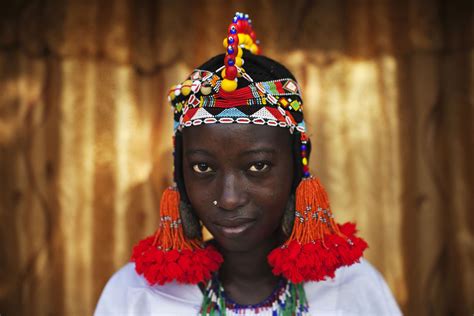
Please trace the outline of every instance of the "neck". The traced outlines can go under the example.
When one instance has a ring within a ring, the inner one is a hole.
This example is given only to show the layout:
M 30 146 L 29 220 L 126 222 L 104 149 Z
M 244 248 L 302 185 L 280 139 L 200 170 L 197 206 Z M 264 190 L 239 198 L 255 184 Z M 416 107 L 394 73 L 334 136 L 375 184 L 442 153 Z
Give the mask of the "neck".
M 269 296 L 277 285 L 279 277 L 273 275 L 267 260 L 267 256 L 272 250 L 278 246 L 276 239 L 271 239 L 262 243 L 253 249 L 243 252 L 236 252 L 220 249 L 224 258 L 224 262 L 219 272 L 219 278 L 226 292 L 232 299 L 241 304 L 255 304 L 260 302 Z

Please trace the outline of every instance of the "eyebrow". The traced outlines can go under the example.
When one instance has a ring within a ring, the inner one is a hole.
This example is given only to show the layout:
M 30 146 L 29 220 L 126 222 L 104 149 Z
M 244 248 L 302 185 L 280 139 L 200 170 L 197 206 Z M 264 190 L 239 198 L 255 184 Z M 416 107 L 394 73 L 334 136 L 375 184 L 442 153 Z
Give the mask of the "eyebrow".
M 199 149 L 189 149 L 184 152 L 185 155 L 187 156 L 199 154 L 204 155 L 211 156 L 211 154 L 205 150 Z
M 257 148 L 259 149 L 255 149 L 247 150 L 239 154 L 241 156 L 245 156 L 259 154 L 275 154 L 277 150 L 270 148 Z M 201 155 L 212 156 L 212 154 L 207 151 L 203 149 L 188 149 L 190 150 L 186 150 L 184 154 L 187 156 L 196 155 Z
M 242 156 L 247 155 L 259 154 L 263 153 L 270 154 L 275 154 L 276 152 L 276 150 L 271 148 L 260 148 L 258 149 L 248 150 L 241 153 Z

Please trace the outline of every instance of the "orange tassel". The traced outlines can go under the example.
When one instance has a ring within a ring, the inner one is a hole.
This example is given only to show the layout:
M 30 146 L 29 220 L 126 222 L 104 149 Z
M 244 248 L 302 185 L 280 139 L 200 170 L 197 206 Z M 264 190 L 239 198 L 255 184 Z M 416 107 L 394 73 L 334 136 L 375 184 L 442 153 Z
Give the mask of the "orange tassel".
M 200 247 L 202 248 L 202 242 L 195 240 L 190 240 L 185 238 L 180 216 L 179 211 L 180 196 L 178 191 L 175 188 L 169 187 L 163 192 L 160 204 L 160 222 L 159 227 L 155 234 L 153 246 L 161 247 L 164 250 L 174 249 L 179 250 L 187 249 L 191 250 Z
M 179 209 L 180 198 L 179 193 L 175 188 L 167 188 L 163 193 L 160 205 L 160 225 L 154 236 L 148 237 L 142 240 L 134 247 L 131 259 L 135 264 L 135 269 L 137 273 L 143 275 L 148 282 L 152 285 L 157 284 L 161 285 L 175 280 L 180 283 L 195 284 L 209 280 L 213 272 L 217 271 L 223 261 L 222 257 L 213 246 L 204 244 L 202 240 L 195 239 L 191 240 L 185 237 L 180 216 Z
M 317 178 L 307 178 L 302 180 L 297 188 L 295 206 L 296 212 L 294 227 L 291 235 L 286 244 L 294 240 L 304 244 L 317 240 L 322 240 L 324 244 L 324 235 L 334 233 L 340 236 L 344 236 L 340 231 L 338 225 L 334 222 L 334 217 L 331 212 L 328 196 L 323 186 Z
M 359 261 L 367 245 L 365 241 L 355 235 L 355 225 L 348 223 L 339 226 L 335 221 L 330 209 L 329 201 L 326 191 L 317 178 L 305 178 L 300 183 L 296 191 L 295 220 L 293 229 L 290 237 L 283 245 L 273 250 L 268 256 L 268 261 L 275 275 L 281 275 L 295 283 L 306 281 L 318 281 L 323 280 L 327 277 L 334 277 L 336 269 L 342 266 L 347 266 Z

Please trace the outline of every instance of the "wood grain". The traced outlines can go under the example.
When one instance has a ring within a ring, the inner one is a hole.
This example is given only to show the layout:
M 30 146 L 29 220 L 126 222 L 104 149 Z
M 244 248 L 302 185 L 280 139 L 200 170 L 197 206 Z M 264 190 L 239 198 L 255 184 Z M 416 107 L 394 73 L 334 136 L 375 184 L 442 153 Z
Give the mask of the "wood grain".
M 341 221 L 354 220 L 369 243 L 367 258 L 381 271 L 406 315 L 468 315 L 474 312 L 474 136 L 474 26 L 471 0 L 361 1 L 328 0 L 312 1 L 185 1 L 119 0 L 111 2 L 50 0 L 46 1 L 15 1 L 1 6 L 0 15 L 0 311 L 1 315 L 91 315 L 103 286 L 113 272 L 128 261 L 132 244 L 156 229 L 160 193 L 171 181 L 171 110 L 166 100 L 167 89 L 208 58 L 223 51 L 221 42 L 234 11 L 249 11 L 265 54 L 287 65 L 302 85 L 305 103 L 305 115 L 314 145 L 311 167 L 320 176 L 328 189 L 336 217 Z

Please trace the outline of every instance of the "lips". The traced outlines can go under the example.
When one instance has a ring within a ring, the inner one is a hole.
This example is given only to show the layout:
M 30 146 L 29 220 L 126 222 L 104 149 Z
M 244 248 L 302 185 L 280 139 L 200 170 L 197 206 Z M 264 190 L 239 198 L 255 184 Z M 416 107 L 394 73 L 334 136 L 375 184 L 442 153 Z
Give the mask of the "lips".
M 251 227 L 255 223 L 255 219 L 251 218 L 235 218 L 237 219 L 232 219 L 220 220 L 213 223 L 219 231 L 225 236 L 231 238 L 239 235 L 243 233 Z

